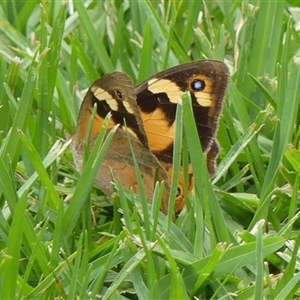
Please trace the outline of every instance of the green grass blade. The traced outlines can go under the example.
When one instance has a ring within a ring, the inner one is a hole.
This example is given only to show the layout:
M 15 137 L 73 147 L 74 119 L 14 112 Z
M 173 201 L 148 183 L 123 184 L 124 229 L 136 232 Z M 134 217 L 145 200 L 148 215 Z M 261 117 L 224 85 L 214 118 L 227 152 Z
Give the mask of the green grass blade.
M 278 104 L 278 115 L 279 119 L 275 131 L 273 144 L 277 146 L 272 148 L 271 156 L 268 168 L 265 177 L 264 184 L 262 188 L 262 201 L 251 224 L 253 225 L 255 221 L 267 216 L 270 198 L 270 194 L 273 188 L 277 173 L 285 152 L 288 143 L 292 135 L 297 114 L 299 106 L 300 83 L 300 73 L 299 64 L 296 62 L 292 62 L 290 66 L 290 74 L 287 86 L 283 90 L 283 86 L 279 89 L 280 97 L 280 101 Z M 282 85 L 285 79 L 286 74 L 282 74 Z
M 2 267 L 5 267 L 4 276 L 2 283 L 1 294 L 1 299 L 13 299 L 17 296 L 18 286 L 17 281 L 19 266 L 19 262 L 21 255 L 21 250 L 23 230 L 26 229 L 23 227 L 24 219 L 24 212 L 26 208 L 27 204 L 27 195 L 24 195 L 19 201 L 17 205 L 14 213 L 14 217 L 10 228 L 10 232 L 8 238 L 8 243 L 6 253 L 7 257 L 5 265 Z
M 219 241 L 230 241 L 226 227 L 218 201 L 213 191 L 208 173 L 204 156 L 201 152 L 201 147 L 192 111 L 190 97 L 186 95 L 183 98 L 183 113 L 185 128 L 191 161 L 194 171 L 195 185 L 195 189 L 201 202 L 204 203 L 204 210 L 207 220 L 210 225 L 210 231 L 215 233 L 215 239 Z M 196 214 L 199 210 L 196 203 Z M 201 227 L 202 223 L 197 226 Z M 213 215 L 210 213 L 213 211 Z M 216 242 L 215 240 L 212 245 Z
M 86 7 L 84 5 L 82 1 L 76 1 L 74 3 L 78 13 L 81 21 L 92 45 L 96 55 L 103 70 L 106 73 L 111 71 L 115 69 L 105 47 L 104 46 L 91 20 Z
M 11 157 L 12 165 L 16 164 L 20 149 L 20 143 L 18 134 L 17 130 L 21 130 L 25 131 L 27 123 L 28 123 L 30 110 L 33 99 L 34 91 L 37 75 L 36 75 L 38 66 L 43 60 L 43 55 L 35 58 L 39 61 L 37 63 L 35 59 L 33 59 L 25 84 L 20 101 L 17 113 L 16 114 L 5 149 L 0 153 L 3 158 L 7 153 Z
M 96 175 L 99 169 L 101 162 L 104 158 L 107 151 L 110 143 L 113 137 L 113 130 L 109 132 L 104 142 L 103 142 L 105 130 L 102 130 L 98 136 L 94 145 L 94 147 L 89 156 L 88 160 L 85 165 L 80 178 L 77 185 L 73 198 L 65 214 L 63 224 L 64 232 L 67 237 L 71 232 L 75 226 L 79 216 L 80 212 L 78 208 L 82 208 L 85 202 L 87 196 L 93 184 Z
M 58 209 L 60 206 L 60 199 L 46 170 L 39 155 L 30 141 L 21 131 L 20 133 L 20 138 L 24 148 L 34 164 L 35 169 L 39 176 L 39 178 L 49 193 L 51 202 L 49 203 L 49 207 Z

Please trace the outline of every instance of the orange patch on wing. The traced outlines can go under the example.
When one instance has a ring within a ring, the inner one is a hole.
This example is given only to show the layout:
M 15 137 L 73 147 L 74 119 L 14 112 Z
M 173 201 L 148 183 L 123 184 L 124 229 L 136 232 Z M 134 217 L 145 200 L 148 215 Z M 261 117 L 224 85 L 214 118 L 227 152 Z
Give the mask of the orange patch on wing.
M 148 140 L 150 149 L 153 152 L 158 152 L 162 151 L 166 149 L 173 144 L 174 140 L 175 132 L 175 122 L 170 126 L 169 122 L 165 119 L 165 115 L 163 111 L 159 108 L 149 114 L 145 113 L 141 111 L 141 116 L 144 124 L 144 128 L 147 135 Z
M 87 134 L 88 127 L 91 115 L 91 111 L 87 110 L 85 112 L 80 115 L 80 118 L 78 124 L 78 128 L 77 141 L 78 143 L 82 142 L 85 138 Z M 91 136 L 93 136 L 99 133 L 103 126 L 104 121 L 101 117 L 96 114 L 93 123 L 91 131 Z M 108 124 L 108 128 L 113 128 L 116 124 L 110 119 Z

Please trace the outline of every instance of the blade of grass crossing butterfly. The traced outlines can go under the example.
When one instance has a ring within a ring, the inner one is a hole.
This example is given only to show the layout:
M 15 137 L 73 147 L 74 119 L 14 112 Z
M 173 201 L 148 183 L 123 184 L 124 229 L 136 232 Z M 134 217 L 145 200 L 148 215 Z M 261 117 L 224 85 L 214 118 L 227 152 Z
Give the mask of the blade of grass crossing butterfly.
M 86 136 L 85 135 L 84 144 L 84 161 L 88 156 L 90 152 L 90 144 L 92 128 L 97 112 L 97 105 L 94 105 L 91 116 L 89 119 Z M 110 112 L 107 116 L 107 118 L 108 120 L 111 116 Z
M 66 237 L 71 233 L 73 229 L 76 225 L 81 209 L 83 207 L 86 198 L 89 193 L 90 189 L 94 183 L 95 178 L 97 174 L 101 164 L 109 148 L 111 142 L 113 138 L 114 133 L 117 127 L 115 127 L 109 131 L 106 137 L 108 122 L 109 118 L 106 118 L 103 127 L 100 131 L 95 141 L 94 147 L 90 153 L 82 171 L 82 174 L 77 184 L 72 200 L 65 214 L 63 226 Z
M 183 113 L 182 108 L 181 101 L 180 101 L 177 106 L 176 115 L 176 125 L 174 145 L 173 152 L 173 173 L 171 181 L 171 188 L 169 204 L 168 210 L 167 227 L 169 229 L 173 218 L 174 216 L 174 211 L 176 196 L 178 188 L 179 177 L 181 164 L 181 155 L 182 143 L 183 121 Z
M 204 207 L 206 218 L 210 231 L 215 233 L 215 236 L 210 236 L 216 240 L 212 244 L 215 244 L 220 241 L 227 242 L 225 241 L 230 241 L 223 216 L 217 199 L 213 191 L 210 177 L 208 173 L 204 154 L 201 147 L 192 109 L 190 96 L 186 93 L 183 97 L 183 116 L 187 141 L 191 162 L 193 167 L 195 184 L 195 191 Z M 196 223 L 197 221 L 197 208 L 200 203 L 195 202 L 195 207 Z M 199 224 L 195 227 L 202 226 L 204 224 Z
M 129 143 L 133 160 L 134 163 L 137 180 L 138 185 L 140 193 L 141 194 L 139 194 L 144 214 L 144 218 L 146 233 L 147 237 L 150 237 L 150 231 L 148 231 L 150 228 L 150 223 L 148 211 L 148 203 L 143 181 L 140 168 L 139 167 L 138 163 L 135 156 L 133 147 L 131 142 L 129 133 L 127 132 L 128 143 Z

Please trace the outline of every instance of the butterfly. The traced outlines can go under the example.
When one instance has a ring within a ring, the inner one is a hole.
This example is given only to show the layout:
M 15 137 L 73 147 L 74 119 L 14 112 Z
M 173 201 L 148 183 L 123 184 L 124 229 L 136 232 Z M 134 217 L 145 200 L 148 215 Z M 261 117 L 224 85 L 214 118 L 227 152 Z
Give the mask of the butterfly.
M 120 180 L 124 187 L 139 193 L 137 180 L 130 143 L 133 148 L 135 157 L 140 169 L 144 184 L 144 188 L 148 199 L 151 204 L 155 184 L 155 180 L 163 180 L 165 184 L 165 192 L 162 201 L 162 212 L 167 213 L 170 188 L 169 184 L 172 176 L 173 149 L 175 133 L 177 105 L 185 92 L 190 92 L 194 116 L 203 152 L 206 154 L 208 171 L 214 177 L 216 160 L 219 153 L 219 147 L 216 136 L 220 116 L 229 79 L 229 72 L 227 67 L 223 62 L 215 60 L 203 60 L 184 64 L 168 69 L 157 74 L 135 87 L 130 77 L 123 72 L 112 72 L 95 81 L 89 89 L 81 105 L 76 133 L 73 138 L 72 149 L 78 169 L 82 168 L 83 154 L 83 143 L 87 134 L 89 121 L 92 115 L 93 107 L 97 104 L 97 111 L 91 127 L 91 148 L 93 142 L 103 126 L 106 115 L 111 114 L 108 124 L 108 129 L 112 130 L 118 123 L 113 140 L 98 172 L 96 179 L 96 185 L 107 194 L 113 194 L 112 174 L 115 179 Z M 183 179 L 180 179 L 178 193 L 175 206 L 175 211 L 180 211 L 184 205 L 183 186 Z M 193 176 L 191 167 L 187 190 L 191 190 L 193 186 Z

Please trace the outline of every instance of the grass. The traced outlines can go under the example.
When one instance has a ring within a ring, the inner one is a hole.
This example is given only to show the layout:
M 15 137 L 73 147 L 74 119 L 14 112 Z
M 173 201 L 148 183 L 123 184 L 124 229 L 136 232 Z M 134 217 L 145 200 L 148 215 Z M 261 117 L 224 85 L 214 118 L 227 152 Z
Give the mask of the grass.
M 0 5 L 0 207 L 0 299 L 98 299 L 294 299 L 299 297 L 299 200 L 299 178 L 300 162 L 299 145 L 300 129 L 299 7 L 292 1 L 143 1 L 31 1 L 2 1 Z M 191 138 L 179 142 L 186 143 L 195 171 L 195 188 L 188 200 L 186 207 L 175 220 L 171 212 L 166 216 L 159 212 L 159 198 L 163 187 L 157 186 L 157 196 L 152 207 L 145 205 L 146 197 L 139 197 L 117 185 L 118 193 L 111 199 L 92 187 L 94 177 L 109 141 L 100 136 L 97 142 L 103 146 L 92 151 L 81 177 L 75 170 L 66 135 L 74 133 L 81 101 L 91 82 L 111 70 L 121 70 L 130 75 L 137 84 L 159 71 L 178 64 L 205 58 L 225 60 L 231 71 L 231 80 L 218 133 L 221 149 L 216 179 L 210 180 L 204 166 L 188 101 L 184 101 L 178 115 L 183 121 L 182 131 Z

